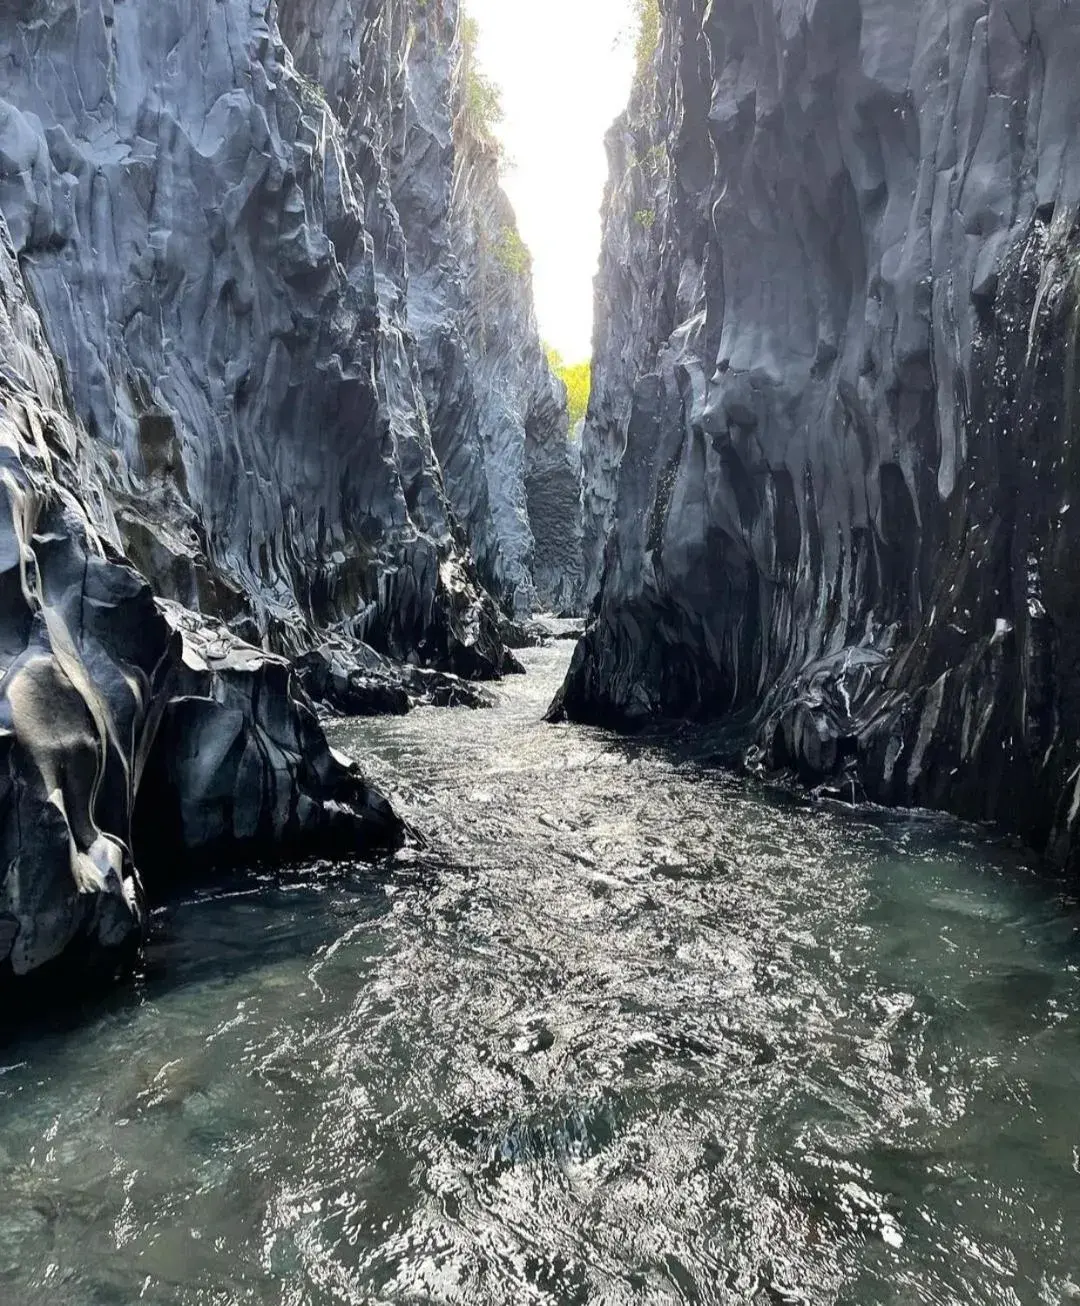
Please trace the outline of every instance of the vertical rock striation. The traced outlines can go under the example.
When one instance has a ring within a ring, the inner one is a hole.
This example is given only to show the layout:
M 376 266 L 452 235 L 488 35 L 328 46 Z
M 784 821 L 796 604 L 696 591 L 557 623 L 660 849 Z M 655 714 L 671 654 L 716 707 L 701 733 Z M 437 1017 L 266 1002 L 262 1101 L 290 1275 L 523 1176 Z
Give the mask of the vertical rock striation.
M 410 697 L 445 703 L 483 700 L 454 676 L 483 680 L 514 667 L 503 643 L 506 610 L 526 614 L 554 583 L 540 541 L 580 531 L 577 487 L 566 451 L 566 407 L 537 335 L 525 267 L 506 259 L 500 240 L 516 231 L 493 165 L 455 124 L 460 59 L 457 0 L 19 0 L 0 11 L 0 444 L 3 448 L 5 571 L 0 729 L 9 767 L 0 798 L 0 977 L 117 953 L 141 937 L 146 892 L 197 865 L 292 853 L 347 853 L 395 846 L 402 826 L 353 766 L 329 751 L 303 685 L 347 711 L 407 710 Z M 562 496 L 529 490 L 544 462 L 569 467 Z
M 484 582 L 508 612 L 525 617 L 538 605 L 550 608 L 576 605 L 581 581 L 580 469 L 568 439 L 566 401 L 562 386 L 552 374 L 537 331 L 531 284 L 531 261 L 499 179 L 500 149 L 476 104 L 478 73 L 471 34 L 454 44 L 454 8 L 447 5 L 438 21 L 418 21 L 413 26 L 392 169 L 394 194 L 410 253 L 408 299 L 410 327 L 416 336 L 434 443 L 454 513 L 465 529 Z M 451 95 L 433 95 L 431 87 L 450 87 Z
M 795 768 L 806 781 L 889 802 L 926 804 L 1004 821 L 1062 862 L 1076 862 L 1080 798 L 1080 683 L 1074 670 L 1080 588 L 1069 565 L 1077 546 L 1080 289 L 1080 12 L 1055 0 L 727 0 L 663 0 L 660 48 L 612 139 L 593 398 L 585 436 L 586 567 L 597 618 L 578 652 L 556 711 L 623 724 L 665 714 L 749 722 L 761 766 Z
M 0 720 L 0 834 L 4 871 L 0 879 L 0 982 L 74 962 L 86 969 L 110 965 L 139 942 L 146 922 L 146 893 L 161 887 L 166 867 L 186 873 L 224 858 L 278 856 L 290 852 L 355 854 L 396 847 L 402 826 L 353 766 L 332 753 L 285 659 L 262 652 L 173 603 L 157 603 L 146 581 L 121 556 L 117 529 L 91 443 L 66 411 L 58 370 L 21 281 L 7 227 L 0 217 Z
M 481 308 L 457 261 L 455 227 L 476 228 L 475 213 L 513 225 L 492 169 L 481 202 L 456 223 L 453 192 L 458 152 L 450 127 L 456 52 L 456 0 L 278 0 L 185 0 L 165 6 L 145 0 L 29 0 L 0 17 L 0 203 L 81 419 L 115 455 L 115 496 L 126 544 L 159 592 L 242 628 L 246 635 L 289 655 L 308 650 L 330 628 L 393 657 L 473 676 L 497 675 L 503 666 L 498 614 L 484 587 L 522 611 L 532 602 L 532 543 L 524 485 L 526 432 L 539 442 L 554 439 L 562 416 L 521 277 L 504 292 L 491 362 L 467 327 Z M 447 319 L 462 348 L 456 367 L 442 353 Z

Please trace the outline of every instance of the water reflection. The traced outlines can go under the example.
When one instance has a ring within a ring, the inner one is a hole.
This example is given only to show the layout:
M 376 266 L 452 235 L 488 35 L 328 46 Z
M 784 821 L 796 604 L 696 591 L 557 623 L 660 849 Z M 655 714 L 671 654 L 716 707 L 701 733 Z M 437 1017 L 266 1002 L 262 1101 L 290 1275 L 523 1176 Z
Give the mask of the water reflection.
M 496 714 L 420 712 L 406 719 L 342 724 L 337 731 L 433 842 L 380 876 L 365 868 L 328 868 L 197 895 L 170 910 L 143 983 L 79 1028 L 23 1039 L 0 1056 L 0 1290 L 4 1300 L 77 1306 L 102 1303 L 603 1303 L 1054 1303 L 1080 1299 L 1080 1072 L 1077 910 L 1011 852 L 947 821 L 810 807 L 697 765 L 694 741 L 617 741 L 594 731 L 538 723 L 570 650 L 565 646 L 529 654 L 533 675 L 508 687 Z

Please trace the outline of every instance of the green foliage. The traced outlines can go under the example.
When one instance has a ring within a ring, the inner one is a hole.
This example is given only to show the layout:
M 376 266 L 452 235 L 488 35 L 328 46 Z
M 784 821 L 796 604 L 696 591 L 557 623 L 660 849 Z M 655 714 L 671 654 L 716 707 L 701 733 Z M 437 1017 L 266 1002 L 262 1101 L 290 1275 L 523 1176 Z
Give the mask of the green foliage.
M 591 362 L 587 361 L 575 364 L 566 364 L 559 351 L 547 345 L 548 360 L 552 371 L 566 385 L 568 396 L 569 432 L 573 434 L 579 422 L 586 416 L 591 392 Z
M 655 223 L 656 217 L 655 210 L 651 209 L 638 210 L 634 215 L 634 221 L 647 231 L 651 231 Z
M 639 81 L 646 76 L 659 44 L 661 27 L 660 0 L 634 0 L 638 29 L 635 50 L 636 73 Z
M 461 72 L 462 94 L 461 121 L 466 137 L 486 148 L 499 152 L 500 146 L 494 130 L 503 117 L 500 89 L 480 69 L 477 58 L 479 28 L 475 18 L 464 17 L 461 24 Z
M 659 142 L 651 147 L 646 153 L 641 161 L 643 169 L 651 176 L 656 176 L 663 171 L 667 158 L 667 142 Z
M 495 252 L 499 264 L 507 273 L 520 277 L 525 275 L 531 270 L 532 264 L 531 253 L 516 228 L 511 225 L 506 225 L 501 232 Z
M 294 75 L 300 91 L 302 101 L 307 105 L 322 110 L 329 111 L 329 106 L 324 88 L 319 84 L 299 71 L 294 69 Z
M 647 183 L 652 184 L 661 179 L 665 174 L 668 155 L 666 143 L 661 142 L 654 145 L 639 156 L 633 149 L 629 154 L 627 161 L 627 171 L 640 170 Z

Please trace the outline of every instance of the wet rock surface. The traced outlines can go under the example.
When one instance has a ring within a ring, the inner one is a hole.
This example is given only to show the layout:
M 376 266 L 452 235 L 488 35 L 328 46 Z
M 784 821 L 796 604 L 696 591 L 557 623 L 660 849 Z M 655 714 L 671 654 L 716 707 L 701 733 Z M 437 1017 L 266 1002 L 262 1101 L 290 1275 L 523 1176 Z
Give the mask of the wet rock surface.
M 787 4 L 765 0 L 666 0 L 657 56 L 610 140 L 612 167 L 598 303 L 596 383 L 584 440 L 586 572 L 595 615 L 554 711 L 625 726 L 664 716 L 710 717 L 741 727 L 753 767 L 790 769 L 831 791 L 883 801 L 935 805 L 1007 823 L 1059 861 L 1076 864 L 1078 729 L 1076 544 L 1080 155 L 1079 15 L 1049 1 Z
M 272 858 L 330 848 L 366 854 L 400 845 L 404 827 L 351 762 L 333 753 L 286 660 L 246 644 L 223 627 L 172 602 L 156 601 L 148 584 L 124 559 L 90 444 L 65 410 L 60 376 L 19 275 L 6 227 L 0 217 L 0 543 L 3 583 L 0 661 L 0 743 L 4 756 L 0 825 L 5 872 L 0 881 L 0 988 L 13 978 L 78 966 L 83 977 L 115 967 L 139 944 L 147 922 L 147 901 L 171 870 L 188 876 L 213 862 L 249 857 Z
M 179 637 L 179 657 L 168 684 L 169 694 L 139 788 L 133 834 L 135 851 L 151 889 L 154 877 L 166 874 L 189 875 L 192 867 L 298 856 L 348 856 L 360 851 L 389 851 L 400 845 L 404 829 L 383 798 L 367 785 L 357 765 L 329 747 L 312 705 L 304 699 L 288 660 L 242 643 L 223 627 L 174 604 L 158 602 L 168 628 Z
M 0 12 L 0 295 L 5 517 L 3 739 L 10 760 L 0 828 L 9 869 L 0 883 L 0 970 L 21 975 L 60 962 L 118 956 L 142 937 L 148 893 L 209 863 L 374 851 L 399 844 L 403 826 L 350 762 L 329 751 L 315 713 L 402 713 L 415 704 L 482 707 L 493 701 L 476 683 L 521 670 L 503 636 L 540 601 L 573 603 L 554 541 L 580 540 L 578 473 L 566 436 L 565 398 L 539 343 L 525 268 L 505 255 L 517 227 L 498 185 L 497 165 L 466 131 L 456 2 L 182 0 L 177 4 L 29 0 Z

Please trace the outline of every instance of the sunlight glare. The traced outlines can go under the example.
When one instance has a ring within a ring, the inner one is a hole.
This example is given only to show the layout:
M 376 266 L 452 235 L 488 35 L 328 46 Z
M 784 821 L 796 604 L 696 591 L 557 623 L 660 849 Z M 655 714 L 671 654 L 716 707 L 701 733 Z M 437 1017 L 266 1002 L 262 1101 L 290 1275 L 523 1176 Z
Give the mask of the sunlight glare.
M 546 0 L 540 5 L 526 5 L 517 0 L 466 0 L 465 8 L 480 26 L 478 57 L 484 73 L 501 88 L 505 115 L 497 130 L 508 154 L 503 183 L 516 211 L 522 235 L 533 255 L 536 304 L 541 333 L 568 361 L 586 360 L 591 355 L 593 284 L 601 243 L 600 211 L 607 172 L 604 134 L 627 103 L 633 71 L 633 8 L 631 0 Z

